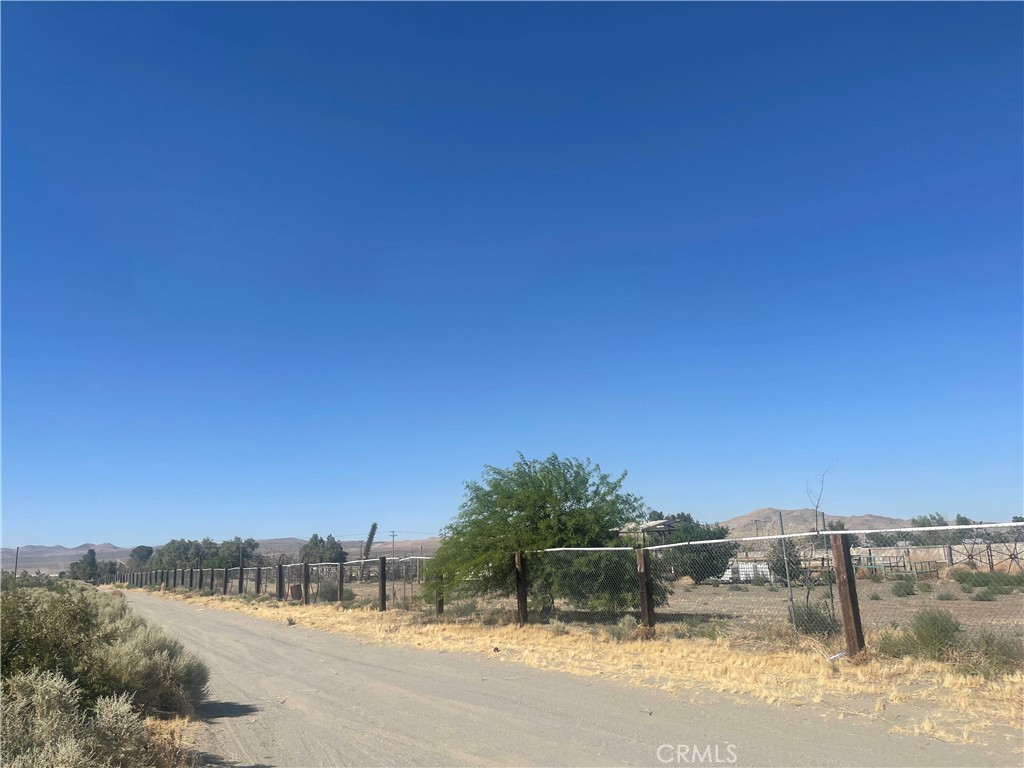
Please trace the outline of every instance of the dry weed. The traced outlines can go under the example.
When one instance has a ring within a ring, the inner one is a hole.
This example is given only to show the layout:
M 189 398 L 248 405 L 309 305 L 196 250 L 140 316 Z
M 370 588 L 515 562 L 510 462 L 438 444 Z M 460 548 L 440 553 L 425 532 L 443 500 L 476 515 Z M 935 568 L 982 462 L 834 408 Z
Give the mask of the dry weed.
M 994 731 L 1024 719 L 1024 673 L 1007 674 L 989 679 L 953 673 L 948 664 L 917 659 L 880 657 L 869 650 L 852 659 L 835 657 L 835 649 L 811 637 L 795 638 L 789 630 L 765 627 L 715 638 L 675 637 L 659 632 L 657 640 L 615 642 L 608 634 L 588 627 L 563 624 L 556 633 L 546 626 L 482 626 L 478 623 L 446 620 L 405 611 L 339 610 L 336 605 L 304 606 L 287 605 L 287 614 L 297 625 L 380 643 L 492 655 L 494 646 L 503 648 L 503 660 L 585 676 L 596 676 L 673 692 L 685 689 L 709 689 L 777 704 L 841 704 L 844 713 L 887 720 L 880 714 L 902 704 L 912 732 L 960 742 L 972 742 L 995 736 Z M 284 620 L 281 608 L 276 602 L 252 603 L 216 596 L 191 598 L 194 603 L 280 622 Z

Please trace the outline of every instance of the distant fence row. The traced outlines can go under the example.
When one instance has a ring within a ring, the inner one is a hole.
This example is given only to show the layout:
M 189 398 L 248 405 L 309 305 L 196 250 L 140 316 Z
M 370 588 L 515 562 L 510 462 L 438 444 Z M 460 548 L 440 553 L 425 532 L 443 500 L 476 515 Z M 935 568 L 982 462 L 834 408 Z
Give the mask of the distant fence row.
M 154 587 L 171 590 L 197 591 L 210 594 L 267 596 L 309 604 L 320 602 L 344 602 L 348 604 L 377 604 L 386 607 L 388 599 L 400 601 L 403 606 L 422 592 L 426 557 L 382 558 L 351 561 L 341 563 L 297 563 L 257 567 L 159 569 L 155 570 L 123 570 L 105 581 L 136 587 Z
M 867 631 L 903 625 L 914 612 L 925 607 L 943 607 L 955 616 L 966 631 L 991 631 L 1017 639 L 1024 639 L 1024 523 L 789 534 L 638 547 L 571 548 L 515 553 L 517 592 L 511 596 L 475 595 L 472 583 L 456 590 L 448 612 L 484 621 L 611 624 L 629 617 L 645 627 L 664 625 L 664 631 L 683 635 L 785 622 L 797 633 L 846 635 L 848 644 Z M 168 589 L 209 590 L 223 594 L 269 595 L 307 603 L 337 600 L 344 605 L 443 612 L 442 602 L 427 602 L 424 565 L 430 558 L 410 557 L 335 563 L 294 564 L 266 568 L 190 569 L 122 573 L 119 580 L 137 586 L 161 586 Z M 945 544 L 876 548 L 849 546 L 868 533 L 922 534 L 948 540 Z

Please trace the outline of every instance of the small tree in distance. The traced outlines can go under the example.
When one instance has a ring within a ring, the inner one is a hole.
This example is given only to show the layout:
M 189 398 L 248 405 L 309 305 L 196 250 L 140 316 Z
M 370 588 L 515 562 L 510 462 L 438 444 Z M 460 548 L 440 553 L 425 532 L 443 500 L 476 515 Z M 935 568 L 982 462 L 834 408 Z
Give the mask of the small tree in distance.
M 308 563 L 344 563 L 347 559 L 347 554 L 340 543 L 330 533 L 325 540 L 315 532 L 306 544 L 302 546 L 299 555 L 301 561 Z

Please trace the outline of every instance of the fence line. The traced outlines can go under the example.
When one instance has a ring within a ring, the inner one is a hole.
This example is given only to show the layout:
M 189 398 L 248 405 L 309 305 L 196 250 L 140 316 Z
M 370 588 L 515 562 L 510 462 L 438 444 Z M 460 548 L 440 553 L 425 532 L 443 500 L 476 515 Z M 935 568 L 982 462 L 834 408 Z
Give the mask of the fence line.
M 674 633 L 699 634 L 724 629 L 742 631 L 765 622 L 788 624 L 796 634 L 844 635 L 851 655 L 863 646 L 863 629 L 882 631 L 907 622 L 914 609 L 941 608 L 952 613 L 967 631 L 997 632 L 1019 641 L 1024 635 L 1024 523 L 989 524 L 808 532 L 679 542 L 636 547 L 561 547 L 515 554 L 515 594 L 479 594 L 473 581 L 444 586 L 456 614 L 489 621 L 502 612 L 518 621 L 604 623 L 625 619 L 652 630 L 658 623 Z M 438 590 L 428 591 L 426 566 L 429 556 L 375 558 L 334 563 L 296 563 L 271 566 L 122 572 L 118 577 L 132 585 L 243 595 L 269 595 L 305 603 L 336 602 L 344 606 L 373 606 L 445 610 Z M 877 533 L 899 533 L 923 543 L 901 542 L 901 546 L 856 546 L 857 541 Z M 439 599 L 427 606 L 428 593 Z

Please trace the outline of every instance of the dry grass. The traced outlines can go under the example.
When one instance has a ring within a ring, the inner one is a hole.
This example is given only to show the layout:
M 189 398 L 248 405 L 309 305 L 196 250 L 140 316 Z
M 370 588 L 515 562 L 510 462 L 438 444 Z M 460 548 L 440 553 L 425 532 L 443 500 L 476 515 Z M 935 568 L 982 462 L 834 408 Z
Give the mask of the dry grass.
M 148 758 L 154 768 L 190 768 L 198 763 L 199 755 L 195 746 L 202 726 L 196 721 L 180 718 L 165 719 L 147 718 L 145 723 L 148 745 Z
M 948 741 L 989 744 L 1007 739 L 1020 741 L 1018 724 L 1024 721 L 1024 674 L 1017 673 L 989 679 L 953 673 L 949 664 L 919 660 L 882 658 L 869 650 L 853 659 L 830 659 L 836 648 L 804 636 L 796 641 L 787 629 L 769 625 L 744 632 L 730 630 L 723 638 L 669 637 L 668 626 L 658 628 L 658 638 L 618 641 L 602 628 L 570 625 L 482 626 L 479 621 L 438 619 L 406 611 L 340 610 L 334 605 L 311 606 L 165 593 L 165 597 L 185 599 L 205 607 L 235 611 L 260 618 L 354 637 L 370 642 L 493 656 L 498 648 L 503 660 L 584 676 L 595 676 L 672 692 L 707 689 L 782 705 L 824 705 L 826 717 L 860 716 L 889 722 L 893 731 L 925 734 Z

